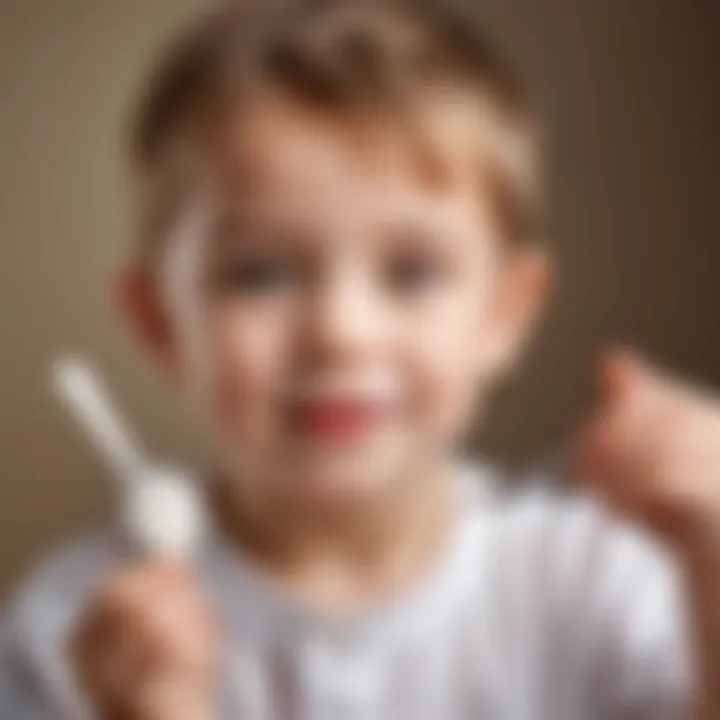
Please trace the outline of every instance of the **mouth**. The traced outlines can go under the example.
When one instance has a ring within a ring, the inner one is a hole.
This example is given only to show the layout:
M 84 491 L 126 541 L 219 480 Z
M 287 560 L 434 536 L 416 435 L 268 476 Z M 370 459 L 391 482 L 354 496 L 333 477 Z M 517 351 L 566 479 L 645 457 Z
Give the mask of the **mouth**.
M 339 444 L 358 441 L 376 429 L 388 418 L 390 408 L 386 402 L 366 398 L 337 396 L 319 399 L 304 399 L 290 404 L 288 415 L 289 425 L 293 433 L 305 439 L 326 443 Z

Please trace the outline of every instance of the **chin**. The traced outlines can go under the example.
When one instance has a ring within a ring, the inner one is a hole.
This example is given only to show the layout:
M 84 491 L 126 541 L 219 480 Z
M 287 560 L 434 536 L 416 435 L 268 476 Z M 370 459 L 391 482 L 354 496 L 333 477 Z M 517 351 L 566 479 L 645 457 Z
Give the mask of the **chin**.
M 314 503 L 336 505 L 372 501 L 390 491 L 407 466 L 397 455 L 369 449 L 360 452 L 356 451 L 314 453 L 293 464 L 293 468 L 288 468 L 288 476 L 293 492 Z

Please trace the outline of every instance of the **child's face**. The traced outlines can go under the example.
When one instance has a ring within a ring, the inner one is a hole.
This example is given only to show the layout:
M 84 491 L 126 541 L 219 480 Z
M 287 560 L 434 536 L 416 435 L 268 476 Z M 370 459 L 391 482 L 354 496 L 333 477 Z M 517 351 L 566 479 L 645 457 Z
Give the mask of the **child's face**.
M 504 249 L 478 181 L 478 172 L 458 154 L 443 182 L 435 182 L 414 163 L 412 146 L 392 127 L 361 135 L 351 122 L 327 118 L 289 102 L 263 102 L 218 139 L 212 178 L 205 191 L 201 223 L 186 225 L 185 235 L 204 248 L 192 265 L 201 282 L 195 285 L 178 260 L 166 296 L 173 339 L 173 364 L 193 392 L 248 483 L 301 500 L 375 493 L 438 463 L 449 454 L 492 381 L 510 361 L 539 299 L 539 265 L 532 267 Z

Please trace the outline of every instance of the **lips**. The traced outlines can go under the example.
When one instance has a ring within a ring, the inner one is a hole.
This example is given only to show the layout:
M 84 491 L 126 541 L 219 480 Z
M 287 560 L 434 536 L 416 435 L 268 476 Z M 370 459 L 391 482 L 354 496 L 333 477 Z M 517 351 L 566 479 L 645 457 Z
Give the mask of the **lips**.
M 387 415 L 387 406 L 380 402 L 354 398 L 334 398 L 298 401 L 291 406 L 289 414 L 290 425 L 293 431 L 305 437 L 326 442 L 346 442 L 359 439 L 379 425 Z

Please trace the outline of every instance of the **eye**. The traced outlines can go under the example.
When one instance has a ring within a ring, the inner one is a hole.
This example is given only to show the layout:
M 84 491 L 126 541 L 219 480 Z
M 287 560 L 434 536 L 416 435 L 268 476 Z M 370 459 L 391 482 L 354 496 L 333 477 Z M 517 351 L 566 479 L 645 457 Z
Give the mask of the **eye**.
M 390 258 L 386 270 L 387 283 L 393 291 L 411 293 L 428 289 L 440 281 L 444 274 L 444 267 L 441 261 L 427 252 L 419 250 L 413 250 L 400 253 L 396 257 Z
M 292 264 L 280 258 L 265 256 L 255 256 L 257 257 L 235 258 L 226 260 L 217 271 L 215 286 L 222 291 L 231 292 L 258 293 L 268 292 L 286 288 L 294 282 L 296 274 Z

